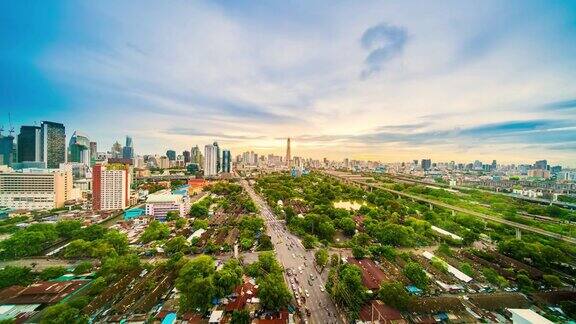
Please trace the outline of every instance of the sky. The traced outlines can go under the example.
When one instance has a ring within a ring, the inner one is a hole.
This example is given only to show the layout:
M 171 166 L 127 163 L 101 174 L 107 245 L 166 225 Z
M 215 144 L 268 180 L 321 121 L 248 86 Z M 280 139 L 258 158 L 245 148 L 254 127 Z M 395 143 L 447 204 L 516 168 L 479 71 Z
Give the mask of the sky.
M 388 162 L 427 158 L 437 161 L 531 162 L 541 159 L 576 167 L 576 2 L 570 1 L 272 1 L 119 1 L 35 1 L 9 0 L 0 2 L 0 124 L 9 125 L 8 113 L 15 128 L 47 120 L 65 123 L 68 137 L 76 130 L 84 132 L 104 151 L 127 134 L 133 137 L 137 154 L 161 154 L 170 148 L 180 151 L 216 141 L 236 155 L 246 150 L 284 154 L 286 137 L 292 137 L 292 154 L 314 158 L 379 160 Z

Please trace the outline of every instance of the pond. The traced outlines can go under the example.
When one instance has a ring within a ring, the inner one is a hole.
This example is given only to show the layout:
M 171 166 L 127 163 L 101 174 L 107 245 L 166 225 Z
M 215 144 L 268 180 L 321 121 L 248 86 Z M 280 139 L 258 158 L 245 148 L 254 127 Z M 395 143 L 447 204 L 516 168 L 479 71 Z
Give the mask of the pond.
M 366 205 L 366 203 L 365 202 L 347 201 L 338 201 L 333 204 L 335 208 L 340 208 L 348 210 L 352 210 L 355 211 L 359 209 L 364 205 Z

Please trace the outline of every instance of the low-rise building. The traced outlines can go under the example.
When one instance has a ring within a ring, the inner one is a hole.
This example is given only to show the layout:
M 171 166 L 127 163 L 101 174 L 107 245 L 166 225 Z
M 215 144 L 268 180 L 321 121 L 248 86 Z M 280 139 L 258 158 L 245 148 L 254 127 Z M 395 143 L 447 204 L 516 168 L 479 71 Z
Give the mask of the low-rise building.
M 146 214 L 153 216 L 157 219 L 161 220 L 165 220 L 167 213 L 171 211 L 177 211 L 180 217 L 185 217 L 189 209 L 189 199 L 187 195 L 173 194 L 168 191 L 164 190 L 153 194 L 148 195 L 146 202 Z

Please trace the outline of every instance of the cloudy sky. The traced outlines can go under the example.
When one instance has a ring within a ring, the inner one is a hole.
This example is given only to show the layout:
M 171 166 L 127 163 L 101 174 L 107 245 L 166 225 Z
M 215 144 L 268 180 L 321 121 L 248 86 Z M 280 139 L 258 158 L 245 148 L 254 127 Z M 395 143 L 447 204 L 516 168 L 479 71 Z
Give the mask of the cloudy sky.
M 470 160 L 528 162 L 539 159 L 576 166 L 576 5 L 570 1 L 285 1 L 9 1 L 0 2 L 0 123 L 7 124 L 9 111 L 15 126 L 46 120 L 64 122 L 69 136 L 75 130 L 86 132 L 102 151 L 126 134 L 133 135 L 137 153 L 161 153 L 170 148 L 181 150 L 217 140 L 236 154 L 249 148 L 265 153 L 284 151 L 284 138 L 292 136 L 294 154 L 315 157 L 373 159 L 399 161 L 427 157 L 437 160 Z

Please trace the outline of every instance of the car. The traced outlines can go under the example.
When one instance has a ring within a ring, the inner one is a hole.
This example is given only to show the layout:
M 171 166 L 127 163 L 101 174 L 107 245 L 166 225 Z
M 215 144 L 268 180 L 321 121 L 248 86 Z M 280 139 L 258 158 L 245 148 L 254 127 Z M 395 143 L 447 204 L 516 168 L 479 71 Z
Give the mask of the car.
M 322 292 L 326 291 L 325 290 L 323 286 L 320 286 L 320 291 Z
M 313 274 L 311 272 L 310 275 L 309 274 L 311 280 L 314 280 L 315 278 Z

